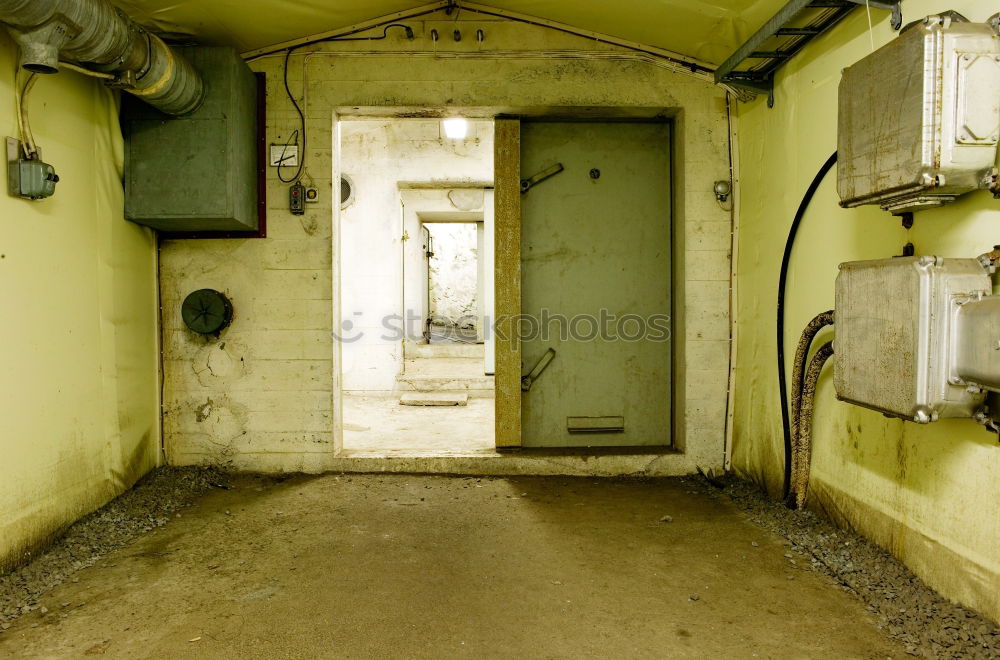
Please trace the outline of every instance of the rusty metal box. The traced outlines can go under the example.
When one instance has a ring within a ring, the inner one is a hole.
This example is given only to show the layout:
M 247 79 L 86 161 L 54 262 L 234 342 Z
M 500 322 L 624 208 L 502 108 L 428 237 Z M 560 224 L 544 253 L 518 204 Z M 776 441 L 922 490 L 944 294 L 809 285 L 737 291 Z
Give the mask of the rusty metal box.
M 836 283 L 834 383 L 839 399 L 923 424 L 943 417 L 972 417 L 984 402 L 985 394 L 956 378 L 953 364 L 957 346 L 956 323 L 961 302 L 991 294 L 992 284 L 989 274 L 976 259 L 952 259 L 925 256 L 842 263 Z
M 893 41 L 844 70 L 839 89 L 838 144 L 838 191 L 844 208 L 877 203 L 885 210 L 898 212 L 947 203 L 960 195 L 992 185 L 1000 130 L 1000 40 L 996 16 L 987 23 L 972 23 L 951 12 L 937 16 L 930 16 L 909 26 Z

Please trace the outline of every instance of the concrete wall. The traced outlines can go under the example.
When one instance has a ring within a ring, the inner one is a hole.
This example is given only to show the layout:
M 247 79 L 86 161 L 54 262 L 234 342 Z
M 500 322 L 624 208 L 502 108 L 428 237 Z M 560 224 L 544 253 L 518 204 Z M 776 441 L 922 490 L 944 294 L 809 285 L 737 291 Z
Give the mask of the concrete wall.
M 0 537 L 0 571 L 25 558 L 25 554 L 70 523 L 119 494 L 157 464 L 159 444 L 159 397 L 155 239 L 153 232 L 124 220 L 121 180 L 123 155 L 116 96 L 96 80 L 68 72 L 38 80 L 28 100 L 31 124 L 46 161 L 54 164 L 61 179 L 54 197 L 37 203 L 21 200 L 0 193 L 0 303 L 4 309 L 0 346 Z M 17 136 L 13 77 L 17 50 L 4 31 L 0 33 L 0 136 Z
M 550 109 L 563 106 L 664 108 L 675 118 L 675 324 L 678 373 L 675 382 L 676 445 L 686 452 L 676 458 L 676 471 L 693 471 L 695 465 L 720 468 L 723 462 L 729 342 L 729 260 L 731 220 L 711 195 L 713 182 L 728 175 L 728 135 L 725 94 L 708 80 L 634 59 L 630 53 L 556 31 L 498 20 L 464 20 L 475 16 L 458 15 L 464 34 L 484 28 L 485 46 L 472 39 L 429 41 L 429 30 L 449 35 L 456 24 L 442 13 L 412 23 L 417 37 L 413 42 L 393 33 L 388 40 L 368 43 L 326 43 L 294 53 L 289 71 L 289 86 L 299 95 L 304 88 L 310 175 L 322 190 L 322 200 L 301 217 L 290 216 L 285 206 L 288 190 L 269 173 L 269 239 L 167 242 L 161 249 L 165 336 L 171 337 L 165 361 L 167 410 L 164 422 L 168 456 L 173 463 L 210 463 L 265 470 L 322 469 L 332 463 L 336 410 L 331 392 L 337 383 L 340 358 L 331 337 L 334 284 L 333 254 L 340 237 L 332 232 L 332 127 L 335 114 L 365 114 L 371 107 L 406 108 L 409 115 L 447 106 L 479 111 L 481 117 L 512 108 Z M 183 334 L 177 309 L 183 295 L 198 286 L 213 286 L 230 293 L 236 306 L 236 322 L 216 343 Z M 283 57 L 273 56 L 252 63 L 268 80 L 268 142 L 283 143 L 298 126 L 297 114 L 285 97 L 281 78 Z M 385 268 L 392 267 L 384 258 L 371 258 Z
M 354 391 L 392 390 L 403 361 L 402 341 L 384 326 L 385 319 L 411 311 L 422 317 L 424 311 L 411 304 L 412 292 L 422 303 L 427 279 L 411 264 L 404 268 L 404 243 L 416 248 L 421 241 L 419 221 L 404 224 L 401 186 L 408 190 L 415 186 L 432 186 L 439 190 L 446 185 L 492 182 L 492 122 L 471 122 L 468 137 L 461 141 L 443 137 L 440 120 L 345 120 L 341 125 L 341 160 L 343 172 L 354 181 L 355 202 L 341 212 L 341 329 L 346 342 L 342 345 L 344 389 Z M 444 193 L 439 211 L 458 211 Z M 411 329 L 419 338 L 422 326 L 415 321 Z M 404 277 L 408 289 L 404 306 Z M 316 63 L 329 64 L 329 57 Z M 399 322 L 389 321 L 390 326 L 397 327 Z
M 971 421 L 948 420 L 921 427 L 836 401 L 829 368 L 818 389 L 810 497 L 813 504 L 883 545 L 940 592 L 1000 619 L 1000 498 L 1000 447 L 996 438 Z M 816 171 L 836 148 L 837 92 L 841 69 L 871 51 L 866 13 L 859 10 L 831 33 L 810 45 L 784 68 L 777 79 L 774 109 L 768 109 L 763 99 L 739 107 L 740 214 L 737 317 L 739 321 L 734 462 L 735 470 L 766 485 L 770 493 L 780 495 L 782 472 L 782 436 L 776 379 L 774 305 L 781 254 L 795 208 Z M 987 192 L 974 193 L 942 209 L 917 212 L 912 231 L 874 206 L 849 211 L 838 207 L 834 170 L 820 188 L 802 224 L 791 265 L 787 303 L 786 355 L 792 355 L 804 324 L 815 314 L 832 308 L 838 262 L 888 257 L 900 253 L 904 244 L 912 240 L 918 253 L 964 258 L 979 255 L 997 243 L 1000 206 Z M 984 21 L 997 7 L 986 2 L 910 0 L 902 5 L 906 21 L 953 8 L 973 20 Z M 893 37 L 885 12 L 874 10 L 876 47 Z

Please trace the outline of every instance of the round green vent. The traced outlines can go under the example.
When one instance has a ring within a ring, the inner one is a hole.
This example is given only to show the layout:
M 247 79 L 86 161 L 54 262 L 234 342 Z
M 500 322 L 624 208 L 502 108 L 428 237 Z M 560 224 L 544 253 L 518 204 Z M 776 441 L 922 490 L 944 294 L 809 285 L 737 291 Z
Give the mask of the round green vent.
M 202 289 L 193 292 L 187 296 L 182 305 L 182 317 L 186 326 L 194 332 L 205 335 L 217 335 L 231 323 L 233 314 L 233 309 L 229 300 L 220 292 L 210 289 Z

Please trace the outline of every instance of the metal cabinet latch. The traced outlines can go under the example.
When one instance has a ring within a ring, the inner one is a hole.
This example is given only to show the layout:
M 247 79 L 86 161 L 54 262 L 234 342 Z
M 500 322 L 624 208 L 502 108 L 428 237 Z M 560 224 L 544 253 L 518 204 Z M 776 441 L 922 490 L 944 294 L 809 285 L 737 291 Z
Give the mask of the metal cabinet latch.
M 529 392 L 533 384 L 546 369 L 554 358 L 556 354 L 555 349 L 549 348 L 528 375 L 521 377 L 521 388 L 522 392 Z
M 531 188 L 548 179 L 564 171 L 564 167 L 562 163 L 558 163 L 529 178 L 521 180 L 520 185 L 521 194 L 527 193 Z

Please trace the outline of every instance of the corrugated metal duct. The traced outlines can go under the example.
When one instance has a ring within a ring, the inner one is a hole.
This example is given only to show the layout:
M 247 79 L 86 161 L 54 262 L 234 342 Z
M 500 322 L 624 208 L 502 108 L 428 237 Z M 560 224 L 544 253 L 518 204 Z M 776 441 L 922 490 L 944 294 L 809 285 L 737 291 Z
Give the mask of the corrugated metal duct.
M 178 115 L 189 113 L 198 107 L 203 97 L 203 81 L 188 62 L 178 55 L 160 39 L 137 24 L 105 0 L 0 0 L 0 22 L 4 22 L 20 49 L 20 64 L 24 69 L 41 74 L 58 73 L 60 59 L 73 61 L 90 70 L 116 74 L 116 84 L 167 114 Z

